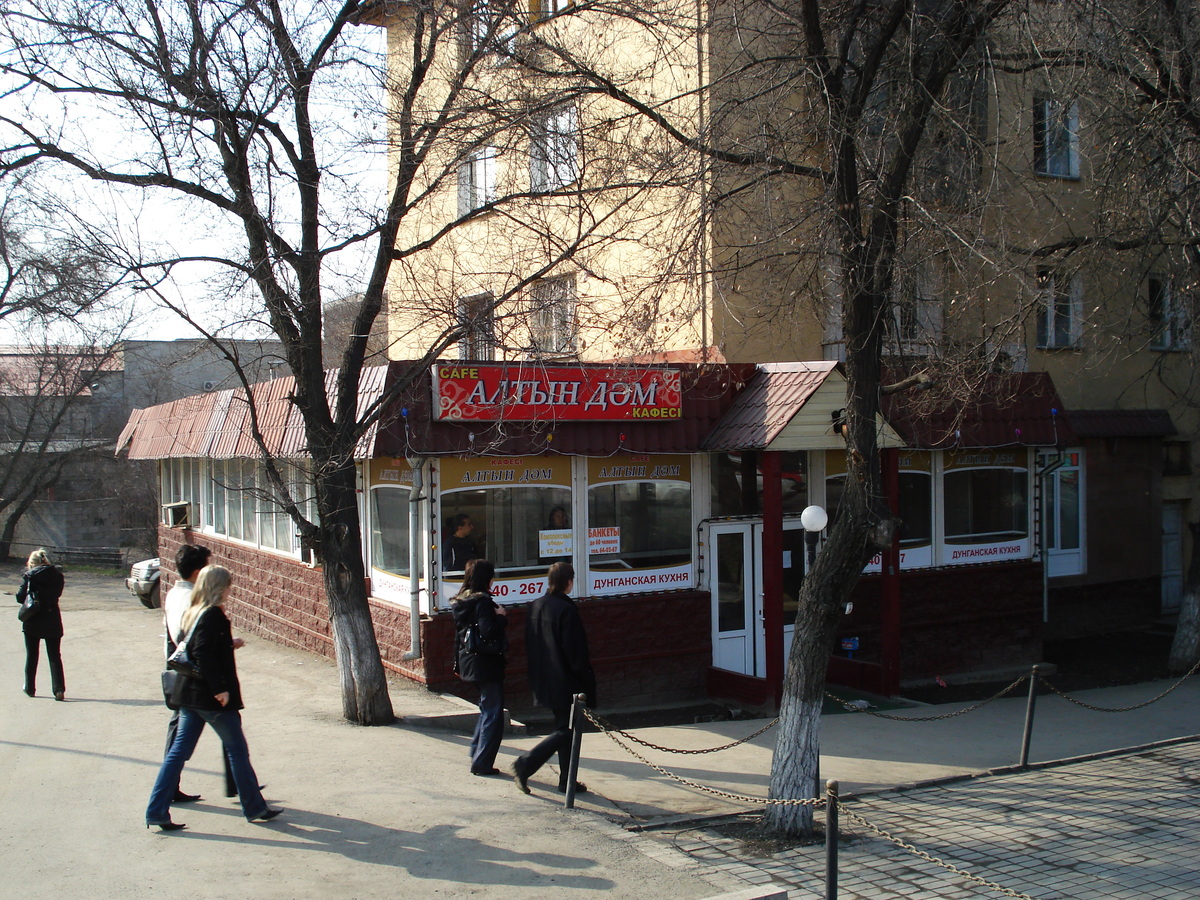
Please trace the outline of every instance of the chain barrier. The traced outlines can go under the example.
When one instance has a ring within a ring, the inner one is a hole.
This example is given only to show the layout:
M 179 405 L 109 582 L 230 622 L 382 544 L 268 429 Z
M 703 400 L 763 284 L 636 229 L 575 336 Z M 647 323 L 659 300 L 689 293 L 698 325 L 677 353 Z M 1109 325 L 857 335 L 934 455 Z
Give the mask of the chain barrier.
M 895 836 L 849 809 L 842 801 L 837 801 L 838 810 L 851 820 L 878 836 L 925 861 L 954 873 L 958 876 L 1018 900 L 1036 900 L 1029 895 L 1004 887 L 938 858 L 902 839 Z
M 856 713 L 861 713 L 883 719 L 908 722 L 924 722 L 950 719 L 977 710 L 990 703 L 1009 694 L 1027 680 L 1029 676 L 1023 675 L 1004 689 L 990 697 L 973 705 L 954 712 L 935 716 L 918 717 L 894 715 L 862 709 L 853 708 L 847 704 L 852 703 L 826 691 L 825 695 Z
M 590 711 L 586 711 L 587 718 L 605 732 L 619 734 L 625 739 L 651 749 L 663 752 L 686 755 L 695 755 L 713 753 L 733 748 L 749 741 L 771 729 L 780 721 L 777 717 L 754 733 L 733 742 L 717 747 L 698 749 L 677 749 L 658 745 L 644 740 L 628 732 L 615 728 L 607 721 Z
M 616 744 L 639 761 L 666 777 L 678 783 L 705 793 L 735 802 L 781 806 L 812 806 L 819 809 L 824 807 L 826 802 L 825 797 L 811 798 L 763 798 L 737 794 L 710 787 L 675 774 L 645 758 L 632 747 L 625 744 L 614 732 L 607 729 L 597 717 L 589 710 L 584 707 L 583 712 L 587 719 Z
M 1183 677 L 1152 699 L 1130 706 L 1115 708 L 1103 707 L 1090 704 L 1073 697 L 1062 691 L 1044 679 L 1042 681 L 1048 689 L 1069 702 L 1092 711 L 1114 713 L 1132 711 L 1148 706 L 1162 699 L 1175 690 L 1200 669 L 1200 660 Z

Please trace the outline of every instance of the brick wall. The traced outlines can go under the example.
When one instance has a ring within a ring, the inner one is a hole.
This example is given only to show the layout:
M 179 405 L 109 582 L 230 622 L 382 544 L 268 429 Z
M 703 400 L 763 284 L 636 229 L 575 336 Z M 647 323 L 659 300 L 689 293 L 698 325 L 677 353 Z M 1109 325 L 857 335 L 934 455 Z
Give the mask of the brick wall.
M 1042 640 L 1041 568 L 1039 563 L 1024 562 L 905 572 L 901 573 L 901 679 L 910 683 L 947 675 L 1032 664 L 1041 660 Z M 880 650 L 880 578 L 862 578 L 854 594 L 854 608 L 839 630 L 839 637 L 859 636 L 861 643 L 856 658 L 879 662 Z
M 587 632 L 602 705 L 607 706 L 649 706 L 706 699 L 705 679 L 710 657 L 709 595 L 704 592 L 679 591 L 658 595 L 581 600 L 579 607 Z M 331 658 L 335 657 L 321 568 L 307 568 L 296 560 L 188 530 L 159 527 L 159 547 L 166 587 L 175 582 L 174 555 L 183 542 L 204 544 L 213 551 L 212 562 L 229 567 L 234 579 L 226 609 L 237 629 Z M 402 658 L 410 649 L 410 619 L 408 607 L 371 599 L 370 604 L 384 667 L 433 689 L 475 699 L 474 688 L 459 681 L 453 670 L 454 628 L 448 610 L 420 619 L 423 658 L 407 661 Z M 507 705 L 516 711 L 531 708 L 524 648 L 525 606 L 509 606 L 509 667 L 505 685 Z

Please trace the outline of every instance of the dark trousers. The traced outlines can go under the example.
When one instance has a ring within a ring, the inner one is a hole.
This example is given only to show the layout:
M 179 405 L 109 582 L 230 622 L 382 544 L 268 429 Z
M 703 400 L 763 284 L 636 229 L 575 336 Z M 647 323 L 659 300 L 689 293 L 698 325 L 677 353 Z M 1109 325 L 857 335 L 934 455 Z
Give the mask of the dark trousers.
M 225 796 L 230 797 L 236 796 L 237 792 L 236 784 L 232 772 L 230 762 L 223 748 L 222 759 L 224 764 L 225 784 Z M 164 758 L 169 751 L 177 733 L 180 714 L 180 710 L 174 710 L 168 723 L 166 742 L 164 752 Z M 175 787 L 175 794 L 180 793 L 178 780 Z
M 61 636 L 36 637 L 26 632 L 24 636 L 26 649 L 25 689 L 31 692 L 36 689 L 36 677 L 39 661 L 40 642 L 44 639 L 46 646 L 46 653 L 51 675 L 53 694 L 65 693 L 65 680 L 61 654 Z
M 570 723 L 571 707 L 560 709 L 552 709 L 555 729 L 526 754 L 518 758 L 514 765 L 517 771 L 527 778 L 533 775 L 553 755 L 557 752 L 559 763 L 559 789 L 565 791 L 569 778 L 569 764 L 573 735 Z

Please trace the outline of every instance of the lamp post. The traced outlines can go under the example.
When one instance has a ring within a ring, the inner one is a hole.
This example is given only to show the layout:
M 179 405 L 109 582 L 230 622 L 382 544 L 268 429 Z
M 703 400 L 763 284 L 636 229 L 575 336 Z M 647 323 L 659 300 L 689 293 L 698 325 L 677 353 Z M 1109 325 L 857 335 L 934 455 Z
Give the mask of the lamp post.
M 805 539 L 807 550 L 807 563 L 806 572 L 814 563 L 821 531 L 828 525 L 828 515 L 822 507 L 815 505 L 810 505 L 801 512 L 801 523 L 806 532 Z

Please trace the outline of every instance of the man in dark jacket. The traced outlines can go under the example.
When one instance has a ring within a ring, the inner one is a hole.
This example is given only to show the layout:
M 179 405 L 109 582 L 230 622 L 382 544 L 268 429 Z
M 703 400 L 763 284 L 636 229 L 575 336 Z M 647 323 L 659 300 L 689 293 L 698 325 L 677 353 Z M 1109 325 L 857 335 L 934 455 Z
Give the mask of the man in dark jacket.
M 464 570 L 467 562 L 480 556 L 477 545 L 470 537 L 474 527 L 471 517 L 463 512 L 447 518 L 442 550 L 442 558 L 443 570 L 448 572 Z
M 533 603 L 526 618 L 526 642 L 529 683 L 536 703 L 551 710 L 554 717 L 555 730 L 526 754 L 516 758 L 513 767 L 515 783 L 523 793 L 530 793 L 527 781 L 557 751 L 559 759 L 559 792 L 566 793 L 569 776 L 569 758 L 573 735 L 570 725 L 571 708 L 575 694 L 585 694 L 587 705 L 594 708 L 596 701 L 596 685 L 583 624 L 575 605 L 568 595 L 573 588 L 574 570 L 570 563 L 560 562 L 550 566 L 548 573 L 548 592 Z M 576 793 L 586 793 L 586 787 L 577 782 Z

